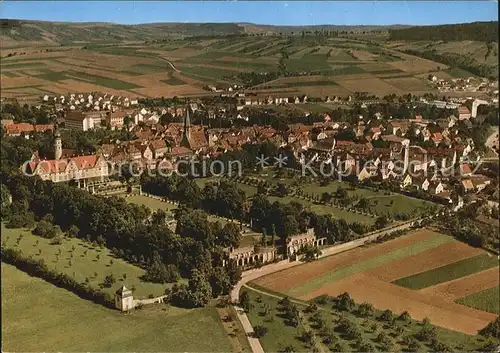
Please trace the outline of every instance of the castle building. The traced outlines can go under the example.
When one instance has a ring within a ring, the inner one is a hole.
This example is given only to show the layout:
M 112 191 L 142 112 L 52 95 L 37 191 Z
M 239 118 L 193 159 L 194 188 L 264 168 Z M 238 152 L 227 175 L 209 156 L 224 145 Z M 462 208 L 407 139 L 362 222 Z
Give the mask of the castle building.
M 109 171 L 108 164 L 103 156 L 99 154 L 79 156 L 65 157 L 60 134 L 56 131 L 54 143 L 54 159 L 48 160 L 39 158 L 38 153 L 34 153 L 30 161 L 22 165 L 21 168 L 26 174 L 31 176 L 38 175 L 43 180 L 50 180 L 53 182 L 67 182 L 73 180 L 77 181 L 79 185 L 85 187 L 90 183 L 94 183 L 103 182 L 109 175 Z

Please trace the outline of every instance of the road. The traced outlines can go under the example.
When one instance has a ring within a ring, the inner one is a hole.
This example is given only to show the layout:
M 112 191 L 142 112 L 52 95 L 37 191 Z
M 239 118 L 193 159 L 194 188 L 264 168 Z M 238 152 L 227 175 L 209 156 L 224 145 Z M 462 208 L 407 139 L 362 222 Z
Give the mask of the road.
M 179 73 L 182 72 L 176 68 L 170 60 L 163 57 L 159 57 L 159 59 L 166 61 L 171 67 L 173 70 Z
M 493 151 L 494 151 L 496 155 L 498 155 L 499 139 L 499 129 L 497 125 L 495 128 L 494 126 L 494 131 L 487 139 L 485 145 Z M 492 147 L 496 146 L 497 148 L 497 150 L 496 150 Z
M 253 269 L 243 272 L 241 280 L 236 284 L 231 293 L 231 301 L 236 304 L 239 300 L 239 293 L 241 288 L 251 281 L 260 277 L 290 268 L 304 264 L 303 262 L 297 261 L 282 260 L 282 261 L 264 266 L 257 269 Z M 399 230 L 408 229 L 415 222 L 419 222 L 421 219 L 410 221 L 394 226 L 370 233 L 364 237 L 345 243 L 322 249 L 322 253 L 320 257 L 326 257 L 359 247 L 373 241 L 383 235 Z M 238 317 L 248 338 L 253 353 L 265 353 L 258 339 L 253 337 L 253 328 L 244 310 L 235 304 L 235 309 Z

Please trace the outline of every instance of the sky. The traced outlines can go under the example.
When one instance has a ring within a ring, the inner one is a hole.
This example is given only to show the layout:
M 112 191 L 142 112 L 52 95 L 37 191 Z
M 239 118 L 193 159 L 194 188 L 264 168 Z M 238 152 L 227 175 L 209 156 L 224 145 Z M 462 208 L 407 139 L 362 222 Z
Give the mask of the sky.
M 284 0 L 275 2 L 245 1 L 195 1 L 191 2 L 179 1 L 152 2 L 146 1 L 0 1 L 0 18 L 78 22 L 110 22 L 124 24 L 132 24 L 162 22 L 249 22 L 259 24 L 288 25 L 382 25 L 399 24 L 426 25 L 483 21 L 498 21 L 498 1 L 448 1 L 444 0 L 426 1 L 409 0 L 405 1 L 289 1 Z

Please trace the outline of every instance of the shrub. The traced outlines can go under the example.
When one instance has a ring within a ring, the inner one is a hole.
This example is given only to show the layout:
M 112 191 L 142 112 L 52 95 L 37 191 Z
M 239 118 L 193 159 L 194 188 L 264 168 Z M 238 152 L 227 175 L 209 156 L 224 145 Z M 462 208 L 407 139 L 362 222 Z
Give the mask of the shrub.
M 487 337 L 500 338 L 500 316 L 497 316 L 497 317 L 494 321 L 490 322 L 487 326 L 479 331 L 479 334 L 485 337 Z
M 405 322 L 411 321 L 411 317 L 409 313 L 406 311 L 404 311 L 399 317 L 398 319 Z
M 374 312 L 373 305 L 372 305 L 368 303 L 363 303 L 359 305 L 357 312 L 359 316 L 364 317 L 370 317 L 373 313 Z
M 113 274 L 110 274 L 105 277 L 103 281 L 103 286 L 106 288 L 111 288 L 112 286 L 116 281 Z
M 392 321 L 393 317 L 393 314 L 391 310 L 387 309 L 388 310 L 383 311 L 379 318 L 379 320 L 388 322 Z
M 320 296 L 315 299 L 316 303 L 322 305 L 323 305 L 327 304 L 328 298 L 329 298 L 327 294 L 324 294 Z
M 263 337 L 267 334 L 268 330 L 267 328 L 259 325 L 255 326 L 254 329 L 253 335 L 255 338 L 259 338 Z

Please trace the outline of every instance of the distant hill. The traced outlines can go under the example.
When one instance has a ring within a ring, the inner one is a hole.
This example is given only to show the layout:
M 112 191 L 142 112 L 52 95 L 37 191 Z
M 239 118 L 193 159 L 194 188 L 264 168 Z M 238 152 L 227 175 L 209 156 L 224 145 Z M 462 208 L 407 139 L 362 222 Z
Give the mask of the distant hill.
M 401 29 L 393 29 L 389 30 L 390 40 L 423 41 L 421 40 L 436 41 L 464 41 L 466 40 L 482 42 L 494 42 L 498 41 L 498 21 L 494 22 L 478 22 L 458 24 L 430 26 L 417 26 Z
M 387 31 L 391 29 L 409 27 L 400 25 L 388 26 L 345 26 L 327 25 L 305 26 L 281 26 L 263 25 L 248 23 L 156 23 L 133 25 L 124 25 L 108 23 L 83 23 L 55 22 L 20 20 L 1 19 L 1 33 L 4 38 L 17 42 L 29 41 L 34 42 L 64 43 L 81 42 L 111 42 L 157 40 L 171 37 L 204 36 L 217 36 L 251 34 L 282 33 L 298 33 L 304 31 L 339 31 L 356 32 Z

